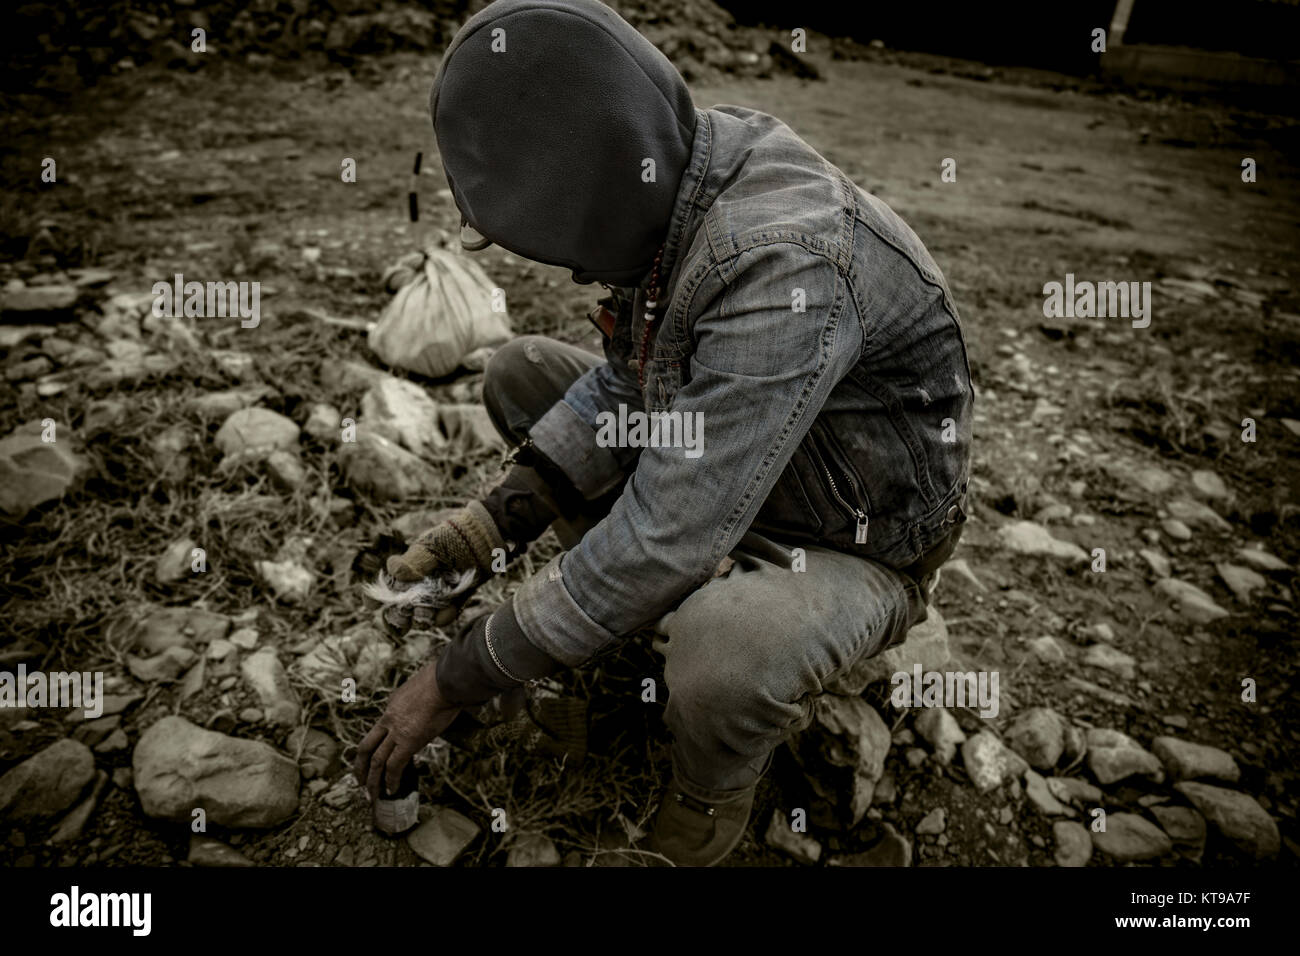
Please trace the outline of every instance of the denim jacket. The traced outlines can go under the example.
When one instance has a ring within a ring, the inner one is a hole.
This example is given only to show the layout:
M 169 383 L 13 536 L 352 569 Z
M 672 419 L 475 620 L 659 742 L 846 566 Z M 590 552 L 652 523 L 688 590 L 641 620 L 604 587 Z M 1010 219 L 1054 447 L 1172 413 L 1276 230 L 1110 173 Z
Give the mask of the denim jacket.
M 637 373 L 643 330 L 644 290 L 616 290 L 617 322 L 604 344 L 607 361 L 581 377 L 529 433 L 534 443 L 589 500 L 622 486 L 613 510 L 572 549 L 557 556 L 518 590 L 512 607 L 529 642 L 559 662 L 577 666 L 614 639 L 656 619 L 709 578 L 749 528 L 792 543 L 808 542 L 862 555 L 901 570 L 914 563 L 964 523 L 974 397 L 964 339 L 949 287 L 919 238 L 887 205 L 857 187 L 779 120 L 751 109 L 724 106 L 698 111 L 691 157 L 681 181 L 663 255 L 664 310 L 653 328 L 641 388 Z M 702 413 L 704 443 L 699 457 L 688 457 L 680 447 L 606 448 L 597 442 L 598 416 L 623 404 L 629 411 Z

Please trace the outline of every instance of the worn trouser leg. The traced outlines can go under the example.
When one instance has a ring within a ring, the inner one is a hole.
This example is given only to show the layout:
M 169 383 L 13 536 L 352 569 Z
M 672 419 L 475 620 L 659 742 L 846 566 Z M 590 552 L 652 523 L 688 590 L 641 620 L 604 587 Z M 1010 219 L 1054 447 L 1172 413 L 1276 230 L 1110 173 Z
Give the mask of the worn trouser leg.
M 768 555 L 748 546 L 752 534 L 732 556 L 737 562 L 728 573 L 704 584 L 658 622 L 669 694 L 665 719 L 674 736 L 673 773 L 684 792 L 704 802 L 721 803 L 758 781 L 777 745 L 810 722 L 813 699 L 857 662 L 875 654 L 906 630 L 909 619 L 905 577 L 890 569 L 859 557 L 817 547 L 806 547 L 806 571 L 796 572 L 779 555 L 784 549 L 766 542 Z
M 561 400 L 570 386 L 589 369 L 605 360 L 580 348 L 540 336 L 520 336 L 501 347 L 492 357 L 485 370 L 483 393 L 484 404 L 495 427 L 510 446 L 517 446 L 526 438 L 531 427 L 557 402 Z M 583 514 L 555 521 L 553 527 L 565 548 L 574 546 L 584 533 L 606 514 L 616 494 L 594 502 Z

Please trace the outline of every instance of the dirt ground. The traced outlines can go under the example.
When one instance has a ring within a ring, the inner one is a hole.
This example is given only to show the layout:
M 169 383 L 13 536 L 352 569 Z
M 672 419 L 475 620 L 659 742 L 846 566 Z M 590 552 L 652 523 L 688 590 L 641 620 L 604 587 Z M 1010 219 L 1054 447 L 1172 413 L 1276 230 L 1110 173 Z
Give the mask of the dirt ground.
M 697 104 L 736 103 L 774 113 L 912 225 L 946 273 L 964 322 L 977 389 L 973 516 L 959 552 L 983 587 L 947 574 L 938 595 L 957 661 L 1002 673 L 1003 716 L 1035 704 L 1146 740 L 1178 725 L 1188 738 L 1228 749 L 1243 768 L 1242 784 L 1277 820 L 1287 841 L 1281 859 L 1296 865 L 1296 607 L 1291 574 L 1275 575 L 1247 607 L 1224 586 L 1215 565 L 1256 544 L 1297 567 L 1296 461 L 1300 437 L 1281 422 L 1300 418 L 1300 301 L 1295 280 L 1300 223 L 1293 121 L 1243 110 L 1041 81 L 1023 82 L 878 62 L 826 62 L 823 83 L 784 78 L 695 85 Z M 313 400 L 348 401 L 318 376 L 323 356 L 371 360 L 360 332 L 320 325 L 301 310 L 374 320 L 387 299 L 378 276 L 419 237 L 404 215 L 412 155 L 427 152 L 420 193 L 426 222 L 453 227 L 425 105 L 436 62 L 406 55 L 366 61 L 359 70 L 133 71 L 111 78 L 59 109 L 24 102 L 0 124 L 7 191 L 0 213 L 9 255 L 21 256 L 43 221 L 60 262 L 112 270 L 111 291 L 142 291 L 171 274 L 259 279 L 263 284 L 263 325 L 206 329 L 211 345 L 252 354 L 258 377 L 276 388 L 268 406 L 289 415 Z M 256 473 L 218 474 L 208 425 L 186 416 L 185 401 L 198 390 L 231 386 L 230 371 L 211 358 L 112 393 L 128 400 L 126 423 L 89 446 L 99 470 L 86 491 L 3 531 L 4 623 L 11 642 L 33 642 L 44 666 L 126 672 L 107 634 L 126 606 L 199 603 L 232 616 L 255 608 L 263 640 L 286 649 L 364 619 L 350 558 L 407 510 L 353 496 L 326 448 L 309 451 L 310 488 L 294 496 L 274 495 Z M 558 774 L 455 756 L 455 773 L 427 784 L 427 797 L 451 801 L 484 826 L 501 799 L 580 862 L 644 820 L 663 772 L 664 734 L 637 717 L 636 744 Z M 1051 821 L 1004 792 L 981 798 L 954 769 L 906 759 L 909 735 L 902 716 L 887 767 L 900 796 L 882 817 L 909 834 L 928 812 L 947 809 L 944 839 L 918 838 L 916 863 L 1052 865 Z M 34 833 L 0 844 L 0 865 L 153 864 L 185 859 L 189 830 L 145 818 L 130 788 L 110 787 L 80 839 L 52 848 Z M 251 858 L 267 864 L 419 863 L 407 845 L 373 836 L 361 803 L 328 806 L 324 786 L 305 793 L 300 814 L 280 829 L 225 835 Z M 1154 587 L 1158 577 L 1139 555 L 1194 468 L 1216 471 L 1231 491 L 1216 507 L 1228 525 L 1162 544 L 1176 577 L 1202 587 L 1232 614 L 1207 626 L 1189 624 Z M 559 271 L 489 250 L 481 261 L 506 292 L 514 329 L 598 347 L 585 313 L 594 295 Z M 1153 319 L 1145 330 L 1120 319 L 1045 319 L 1042 287 L 1070 273 L 1080 279 L 1152 282 Z M 259 584 L 251 562 L 301 532 L 325 541 L 328 587 L 302 606 L 278 606 Z M 1053 535 L 1108 556 L 1104 574 L 1008 552 L 995 529 L 1056 504 Z M 199 723 L 244 703 L 208 686 L 183 699 L 177 685 L 157 685 L 122 721 L 130 741 L 162 714 L 179 712 Z M 0 431 L 35 417 L 82 423 L 89 403 L 110 393 L 82 383 L 49 399 L 0 383 Z M 223 560 L 203 581 L 168 589 L 153 582 L 153 560 L 174 538 L 203 527 Z M 788 864 L 760 840 L 773 808 L 786 805 L 787 766 L 779 761 L 735 864 Z M 56 717 L 39 717 L 39 730 L 0 726 L 0 770 L 67 732 Z M 1106 623 L 1137 667 L 1130 677 L 1080 663 L 1089 628 Z M 479 493 L 498 472 L 492 454 L 444 467 L 447 506 Z M 352 745 L 378 707 L 343 713 L 316 699 L 308 716 Z M 177 470 L 161 475 L 147 454 L 150 440 L 182 425 Z M 634 652 L 578 679 L 593 694 L 600 676 L 631 681 L 643 665 Z M 1176 477 L 1176 492 L 1150 495 L 1131 476 L 1149 465 Z M 870 845 L 879 822 L 827 839 L 832 853 Z M 504 845 L 488 836 L 468 854 L 468 864 L 501 864 Z M 1050 634 L 1068 651 L 1063 664 L 1040 660 L 1029 643 Z M 58 187 L 39 185 L 39 159 L 57 157 Z M 524 578 L 528 563 L 483 595 L 488 604 Z M 436 398 L 474 390 L 472 381 L 430 383 Z M 1111 795 L 1117 805 L 1138 805 L 1147 792 L 1138 784 Z M 130 749 L 98 759 L 108 772 L 130 766 Z M 1242 678 L 1257 681 L 1258 703 L 1241 703 Z M 249 726 L 239 734 L 283 743 L 273 729 Z M 357 182 L 340 182 L 343 158 L 356 159 Z M 1257 162 L 1258 182 L 1241 181 L 1245 157 Z M 1257 441 L 1241 441 L 1243 418 L 1256 420 Z M 956 182 L 940 181 L 944 159 L 956 160 Z M 960 714 L 968 733 L 983 721 Z

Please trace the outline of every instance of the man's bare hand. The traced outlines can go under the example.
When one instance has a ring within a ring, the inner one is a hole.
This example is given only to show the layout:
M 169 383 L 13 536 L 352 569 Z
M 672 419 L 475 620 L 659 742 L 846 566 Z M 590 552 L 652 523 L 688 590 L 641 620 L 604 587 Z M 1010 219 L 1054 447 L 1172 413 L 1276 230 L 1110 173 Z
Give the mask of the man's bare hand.
M 412 757 L 447 728 L 459 712 L 459 708 L 451 707 L 444 702 L 439 691 L 436 676 L 436 662 L 430 662 L 393 692 L 384 715 L 360 743 L 353 771 L 358 781 L 367 791 L 372 801 L 379 798 L 381 781 L 391 794 L 398 787 L 402 774 Z

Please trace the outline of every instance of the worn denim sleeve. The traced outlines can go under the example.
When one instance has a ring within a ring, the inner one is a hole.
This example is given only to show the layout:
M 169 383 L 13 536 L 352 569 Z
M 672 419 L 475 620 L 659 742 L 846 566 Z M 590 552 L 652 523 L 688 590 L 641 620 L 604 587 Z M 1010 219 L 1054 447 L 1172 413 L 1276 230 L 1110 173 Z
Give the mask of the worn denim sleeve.
M 700 457 L 687 457 L 681 447 L 644 448 L 624 491 L 609 513 L 575 548 L 555 558 L 522 586 L 513 600 L 518 622 L 530 641 L 558 661 L 579 665 L 610 641 L 658 618 L 683 596 L 706 580 L 742 537 L 838 380 L 854 365 L 862 344 L 862 328 L 837 268 L 795 243 L 773 243 L 749 249 L 715 266 L 691 294 L 689 314 L 698 316 L 689 331 L 694 350 L 689 359 L 689 378 L 670 403 L 672 412 L 702 417 L 704 441 Z M 801 289 L 805 311 L 795 310 Z
M 538 450 L 563 471 L 575 488 L 589 501 L 604 495 L 620 484 L 637 459 L 637 449 L 604 448 L 596 444 L 596 416 L 603 411 L 616 412 L 619 404 L 639 408 L 642 400 L 634 376 L 630 379 L 607 362 L 592 368 L 571 385 L 562 401 L 558 402 L 531 427 L 529 434 Z

